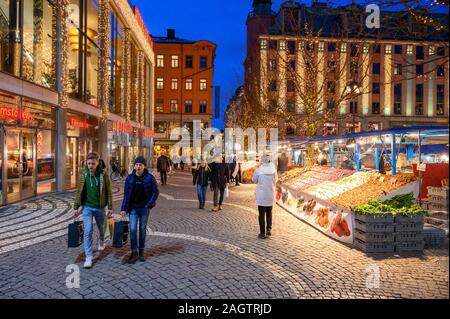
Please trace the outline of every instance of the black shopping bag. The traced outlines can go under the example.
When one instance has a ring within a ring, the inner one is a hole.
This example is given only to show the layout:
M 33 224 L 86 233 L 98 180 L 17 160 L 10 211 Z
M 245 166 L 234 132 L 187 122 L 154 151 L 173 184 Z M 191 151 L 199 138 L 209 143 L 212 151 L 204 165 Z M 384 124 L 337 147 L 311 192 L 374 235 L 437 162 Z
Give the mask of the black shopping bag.
M 114 226 L 113 247 L 118 248 L 120 248 L 128 242 L 129 232 L 129 221 L 123 220 L 119 221 L 116 221 L 114 225 Z
M 74 221 L 74 222 L 68 225 L 68 247 L 71 248 L 79 247 L 83 242 L 84 231 L 83 222 L 81 221 Z

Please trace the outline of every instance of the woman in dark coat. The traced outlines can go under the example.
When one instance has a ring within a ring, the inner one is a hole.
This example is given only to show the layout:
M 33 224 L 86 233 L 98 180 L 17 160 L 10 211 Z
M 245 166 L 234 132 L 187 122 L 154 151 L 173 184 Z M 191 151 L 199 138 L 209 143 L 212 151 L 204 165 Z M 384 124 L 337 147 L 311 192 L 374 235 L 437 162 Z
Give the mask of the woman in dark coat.
M 205 160 L 202 160 L 200 165 L 194 170 L 193 177 L 193 185 L 196 185 L 197 190 L 197 194 L 199 202 L 199 209 L 204 209 L 206 199 L 206 195 L 209 179 L 210 173 L 210 169 L 207 164 Z
M 211 171 L 210 177 L 211 183 L 211 188 L 214 192 L 213 198 L 214 204 L 213 213 L 223 209 L 222 205 L 224 197 L 225 189 L 227 187 L 230 178 L 229 173 L 229 168 L 224 159 L 221 160 L 223 161 L 217 160 L 210 165 Z

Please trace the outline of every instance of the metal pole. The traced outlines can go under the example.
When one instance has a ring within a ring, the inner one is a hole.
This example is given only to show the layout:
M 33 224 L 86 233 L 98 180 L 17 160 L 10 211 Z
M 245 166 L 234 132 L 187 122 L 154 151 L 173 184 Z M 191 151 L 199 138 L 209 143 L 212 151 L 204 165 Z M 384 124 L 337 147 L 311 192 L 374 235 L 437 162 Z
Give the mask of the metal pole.
M 422 180 L 423 172 L 419 171 L 418 170 L 419 180 L 419 205 L 422 206 Z M 417 170 L 418 168 L 422 161 L 421 158 L 421 133 L 419 129 L 418 136 L 418 161 Z

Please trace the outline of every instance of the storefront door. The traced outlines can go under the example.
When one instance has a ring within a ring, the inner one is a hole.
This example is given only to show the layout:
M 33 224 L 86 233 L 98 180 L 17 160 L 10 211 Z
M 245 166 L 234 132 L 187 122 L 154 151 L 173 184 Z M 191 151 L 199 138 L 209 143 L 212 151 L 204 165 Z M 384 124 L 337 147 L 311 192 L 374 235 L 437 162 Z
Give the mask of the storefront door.
M 36 188 L 35 185 L 36 151 L 35 147 L 36 143 L 36 134 L 34 130 L 11 130 L 7 129 L 5 133 L 4 144 L 4 169 L 7 171 L 2 175 L 6 177 L 5 185 L 6 203 L 10 203 L 34 196 Z

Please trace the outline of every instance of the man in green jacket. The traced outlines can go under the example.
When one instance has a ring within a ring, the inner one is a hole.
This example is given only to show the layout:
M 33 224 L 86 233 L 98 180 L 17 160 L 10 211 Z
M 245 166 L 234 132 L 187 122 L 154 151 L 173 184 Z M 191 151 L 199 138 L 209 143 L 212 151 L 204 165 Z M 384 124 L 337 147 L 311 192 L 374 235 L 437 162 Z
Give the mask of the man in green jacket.
M 92 250 L 93 218 L 95 218 L 100 235 L 100 240 L 98 250 L 101 251 L 105 249 L 104 236 L 105 231 L 104 227 L 105 221 L 105 207 L 108 206 L 108 218 L 112 216 L 112 210 L 113 208 L 111 183 L 109 177 L 102 169 L 99 165 L 99 155 L 94 152 L 88 154 L 86 165 L 83 172 L 80 177 L 74 203 L 75 217 L 78 217 L 81 213 L 83 214 L 84 234 L 84 243 L 86 259 L 84 264 L 84 268 L 92 268 Z

